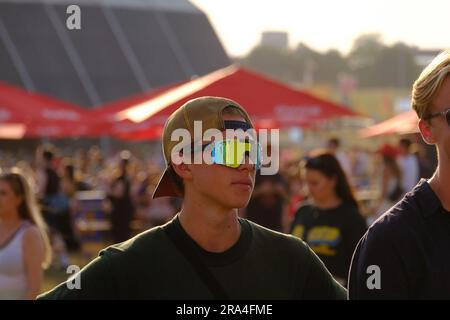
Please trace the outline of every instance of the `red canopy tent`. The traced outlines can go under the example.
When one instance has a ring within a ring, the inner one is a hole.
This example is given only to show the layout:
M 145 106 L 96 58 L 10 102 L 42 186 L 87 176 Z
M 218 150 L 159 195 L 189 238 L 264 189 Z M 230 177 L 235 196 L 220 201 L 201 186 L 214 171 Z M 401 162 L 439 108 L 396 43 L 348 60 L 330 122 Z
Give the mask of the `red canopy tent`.
M 418 132 L 418 118 L 416 113 L 412 110 L 397 115 L 387 120 L 371 126 L 360 131 L 360 135 L 365 138 L 377 136 L 381 135 L 396 134 L 405 134 Z
M 0 137 L 7 138 L 40 137 L 58 138 L 90 135 L 93 121 L 86 110 L 76 105 L 43 95 L 44 94 L 33 93 L 12 85 L 4 83 L 0 83 Z
M 275 128 L 299 126 L 305 127 L 316 121 L 341 116 L 358 116 L 354 112 L 342 106 L 323 100 L 279 82 L 272 80 L 253 72 L 239 67 L 231 66 L 161 92 L 150 99 L 141 102 L 117 113 L 115 117 L 118 121 L 130 120 L 138 124 L 136 130 L 131 130 L 127 133 L 120 134 L 119 137 L 127 139 L 149 139 L 159 137 L 165 121 L 169 115 L 181 105 L 191 99 L 202 96 L 222 96 L 235 100 L 246 108 L 257 128 Z M 139 124 L 145 126 L 139 128 Z
M 178 86 L 186 82 L 182 82 L 150 90 L 141 94 L 128 97 L 111 102 L 100 106 L 91 111 L 91 117 L 95 119 L 97 123 L 96 126 L 96 131 L 98 135 L 103 135 L 118 136 L 125 135 L 131 132 L 142 130 L 148 130 L 152 125 L 144 121 L 139 124 L 127 119 L 120 121 L 117 120 L 117 114 L 127 109 L 131 106 L 139 104 L 149 100 L 159 95 L 160 94 Z M 165 117 L 160 121 L 165 121 Z

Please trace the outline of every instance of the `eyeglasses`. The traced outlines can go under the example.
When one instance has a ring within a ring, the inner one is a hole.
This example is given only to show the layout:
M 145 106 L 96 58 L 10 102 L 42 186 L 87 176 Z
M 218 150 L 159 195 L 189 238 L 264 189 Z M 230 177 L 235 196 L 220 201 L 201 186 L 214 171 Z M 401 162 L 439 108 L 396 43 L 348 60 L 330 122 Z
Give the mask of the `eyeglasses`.
M 256 142 L 241 141 L 237 139 L 229 139 L 231 140 L 226 140 L 214 142 L 213 147 L 211 151 L 211 156 L 214 164 L 219 164 L 224 165 L 233 168 L 237 168 L 244 163 L 246 154 L 248 155 L 250 160 L 250 164 L 255 164 L 256 171 L 260 169 L 262 161 L 261 153 L 262 153 L 260 144 Z
M 260 170 L 262 163 L 262 149 L 260 143 L 253 141 L 241 141 L 237 139 L 226 139 L 228 140 L 215 141 L 211 143 L 203 145 L 201 149 L 203 152 L 208 149 L 207 154 L 210 158 L 212 164 L 218 164 L 233 168 L 237 168 L 244 163 L 246 155 L 249 156 L 250 163 L 255 165 L 256 170 Z
M 448 125 L 450 126 L 450 108 L 444 111 L 438 112 L 437 113 L 431 114 L 423 118 L 425 120 L 429 120 L 436 117 L 441 116 L 443 116 L 445 119 Z

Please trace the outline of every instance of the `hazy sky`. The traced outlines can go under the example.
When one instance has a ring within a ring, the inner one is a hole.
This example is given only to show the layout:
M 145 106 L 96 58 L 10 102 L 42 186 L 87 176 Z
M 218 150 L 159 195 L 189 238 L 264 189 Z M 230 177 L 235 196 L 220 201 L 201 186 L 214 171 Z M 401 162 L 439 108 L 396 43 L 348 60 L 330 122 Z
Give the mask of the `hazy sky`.
M 190 0 L 206 13 L 223 44 L 230 55 L 242 55 L 246 53 L 260 41 L 261 31 L 285 31 L 289 33 L 289 42 L 291 47 L 295 46 L 301 41 L 315 49 L 320 50 L 335 48 L 345 53 L 350 49 L 354 38 L 362 33 L 375 32 L 381 33 L 385 42 L 389 44 L 400 40 L 408 44 L 426 48 L 438 49 L 450 47 L 450 0 L 287 0 Z

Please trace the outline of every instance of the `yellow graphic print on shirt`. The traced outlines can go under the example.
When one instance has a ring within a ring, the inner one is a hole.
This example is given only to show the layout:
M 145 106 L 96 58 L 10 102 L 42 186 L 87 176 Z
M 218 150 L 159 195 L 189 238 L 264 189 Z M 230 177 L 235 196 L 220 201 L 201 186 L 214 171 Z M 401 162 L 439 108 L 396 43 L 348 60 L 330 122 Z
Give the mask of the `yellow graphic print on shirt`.
M 321 255 L 332 256 L 336 255 L 336 248 L 339 243 L 341 239 L 340 231 L 337 227 L 321 226 L 317 226 L 310 229 L 307 235 L 306 241 L 313 251 L 317 254 Z
M 292 231 L 292 235 L 293 235 L 299 238 L 303 239 L 304 231 L 304 226 L 302 225 L 296 225 Z

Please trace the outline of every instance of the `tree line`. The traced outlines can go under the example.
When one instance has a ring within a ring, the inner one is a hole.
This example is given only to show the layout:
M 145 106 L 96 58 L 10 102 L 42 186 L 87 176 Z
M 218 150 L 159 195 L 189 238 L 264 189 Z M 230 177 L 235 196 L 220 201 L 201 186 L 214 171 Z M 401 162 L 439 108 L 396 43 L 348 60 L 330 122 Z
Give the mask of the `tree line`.
M 385 44 L 380 34 L 363 34 L 355 39 L 352 48 L 346 56 L 334 49 L 323 52 L 316 51 L 305 44 L 301 43 L 294 49 L 284 49 L 268 46 L 257 46 L 250 51 L 248 55 L 238 60 L 241 65 L 268 75 L 282 81 L 307 85 L 318 84 L 325 84 L 338 85 L 344 79 L 352 79 L 359 88 L 384 88 L 388 87 L 395 88 L 409 88 L 420 72 L 421 68 L 416 62 L 417 48 L 400 42 L 389 45 Z

